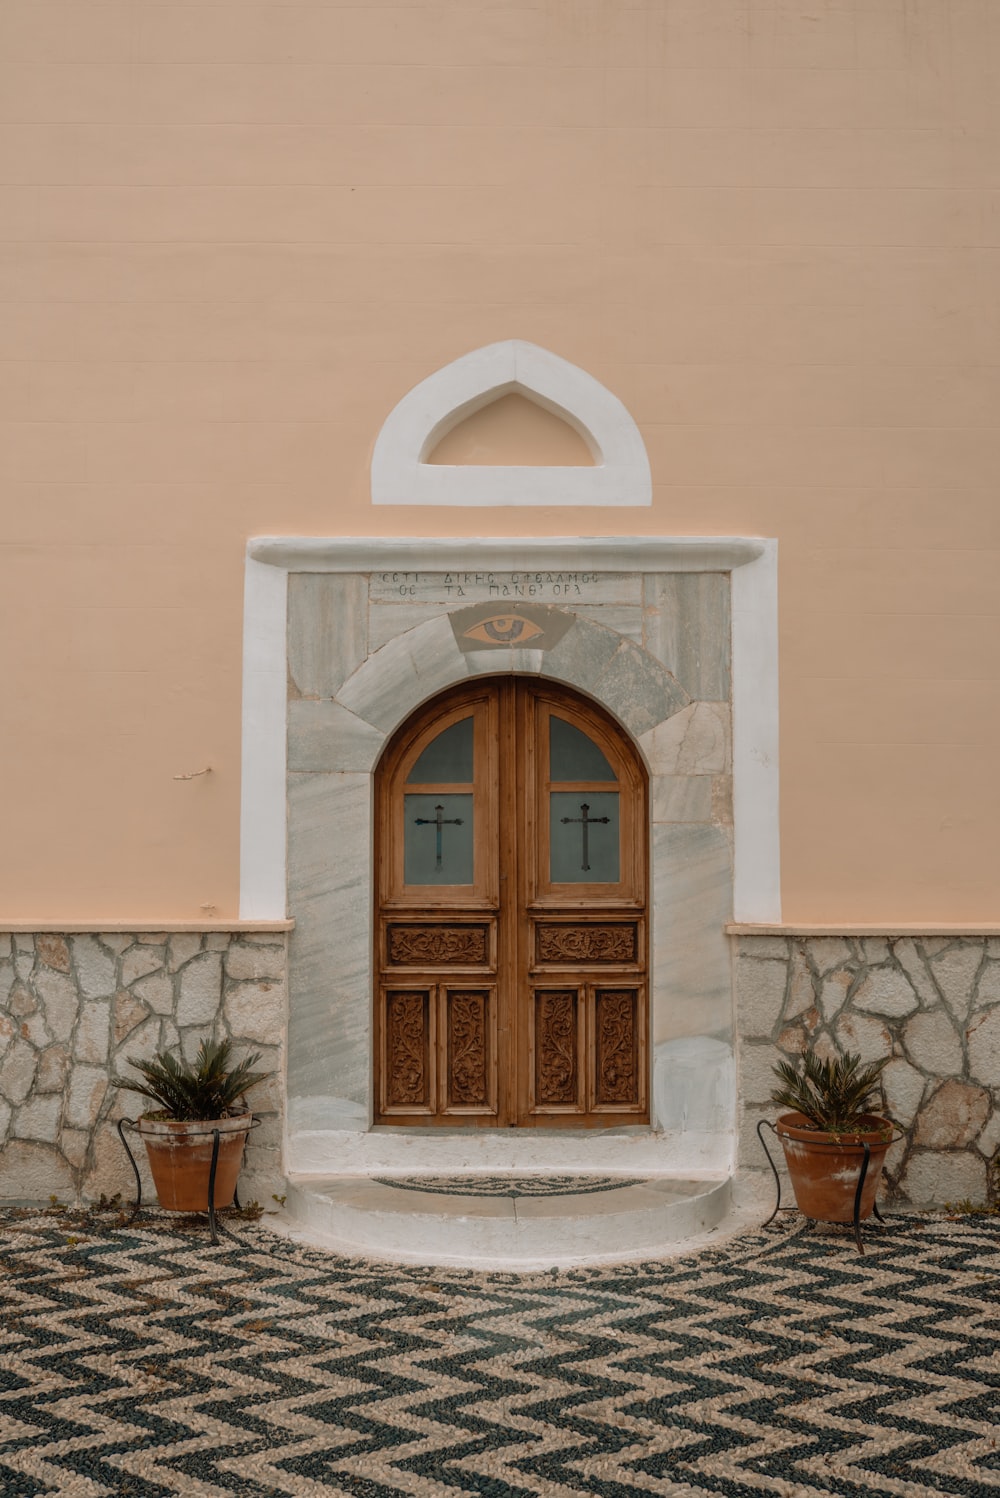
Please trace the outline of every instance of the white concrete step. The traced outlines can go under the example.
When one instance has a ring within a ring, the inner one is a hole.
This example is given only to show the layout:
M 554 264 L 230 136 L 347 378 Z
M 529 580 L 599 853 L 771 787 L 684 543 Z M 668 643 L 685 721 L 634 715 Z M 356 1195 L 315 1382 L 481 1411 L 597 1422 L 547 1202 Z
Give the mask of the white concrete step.
M 677 1252 L 679 1244 L 695 1248 L 699 1239 L 720 1224 L 731 1206 L 731 1182 L 728 1178 L 660 1176 L 635 1177 L 521 1176 L 291 1176 L 284 1212 L 269 1222 L 296 1241 L 339 1252 L 404 1262 L 526 1269 L 613 1262 Z

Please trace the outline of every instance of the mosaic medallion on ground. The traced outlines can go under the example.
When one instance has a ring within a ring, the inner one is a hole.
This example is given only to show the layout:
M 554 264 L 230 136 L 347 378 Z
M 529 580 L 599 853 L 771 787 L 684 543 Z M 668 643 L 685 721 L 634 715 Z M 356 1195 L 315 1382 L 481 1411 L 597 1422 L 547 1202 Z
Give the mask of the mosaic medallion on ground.
M 643 1184 L 642 1178 L 574 1175 L 536 1177 L 530 1176 L 472 1176 L 461 1178 L 452 1176 L 376 1177 L 377 1183 L 398 1189 L 453 1196 L 501 1197 L 506 1198 L 571 1196 L 610 1191 Z
M 926 1498 L 933 1493 L 995 1498 L 1000 1494 L 1000 1218 L 896 1219 L 868 1237 L 864 1258 L 841 1230 L 804 1232 L 794 1213 L 777 1227 L 671 1262 L 527 1274 L 388 1266 L 305 1250 L 274 1237 L 265 1226 L 227 1217 L 228 1233 L 213 1250 L 200 1221 L 145 1214 L 133 1224 L 55 1211 L 0 1213 L 0 1492 L 7 1498 L 170 1498 L 352 1495 L 356 1498 L 576 1498 L 776 1495 L 780 1498 Z

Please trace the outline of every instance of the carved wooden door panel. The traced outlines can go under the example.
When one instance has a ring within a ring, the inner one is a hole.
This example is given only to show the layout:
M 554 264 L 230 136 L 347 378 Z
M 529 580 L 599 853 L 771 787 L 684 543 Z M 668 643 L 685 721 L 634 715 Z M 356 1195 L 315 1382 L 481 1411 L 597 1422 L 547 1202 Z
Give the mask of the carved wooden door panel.
M 645 775 L 634 749 L 618 726 L 591 703 L 549 683 L 507 678 L 481 681 L 439 697 L 407 722 L 388 747 L 376 778 L 376 1123 L 397 1125 L 595 1127 L 648 1121 L 647 1080 L 646 915 L 647 824 Z

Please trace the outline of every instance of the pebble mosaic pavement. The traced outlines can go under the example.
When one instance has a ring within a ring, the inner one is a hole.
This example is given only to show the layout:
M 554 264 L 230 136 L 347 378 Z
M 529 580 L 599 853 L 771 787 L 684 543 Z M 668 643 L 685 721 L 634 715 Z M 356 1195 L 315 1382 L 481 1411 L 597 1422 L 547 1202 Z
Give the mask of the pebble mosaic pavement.
M 53 1493 L 66 1498 L 337 1494 L 381 1498 L 686 1495 L 819 1495 L 1000 1495 L 1000 1217 L 898 1217 L 867 1233 L 864 1258 L 840 1230 L 811 1229 L 792 1213 L 771 1228 L 672 1261 L 532 1274 L 404 1267 L 336 1257 L 279 1240 L 262 1224 L 226 1215 L 226 1236 L 212 1249 L 202 1220 L 146 1214 L 134 1223 L 56 1208 L 0 1212 L 0 1494 L 14 1498 Z

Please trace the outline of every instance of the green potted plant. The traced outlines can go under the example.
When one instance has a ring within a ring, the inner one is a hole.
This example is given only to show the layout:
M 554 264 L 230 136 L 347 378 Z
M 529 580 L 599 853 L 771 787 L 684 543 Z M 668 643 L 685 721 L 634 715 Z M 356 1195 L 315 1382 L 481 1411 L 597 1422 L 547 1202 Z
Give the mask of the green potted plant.
M 261 1055 L 256 1052 L 237 1065 L 231 1065 L 231 1041 L 202 1042 L 193 1064 L 182 1061 L 167 1051 L 158 1052 L 150 1062 L 130 1057 L 130 1064 L 144 1077 L 142 1082 L 127 1080 L 120 1085 L 153 1101 L 158 1107 L 141 1115 L 135 1127 L 143 1139 L 160 1205 L 167 1210 L 203 1211 L 232 1204 L 245 1144 L 254 1117 L 243 1100 L 245 1092 L 271 1074 L 251 1070 Z M 209 1203 L 209 1183 L 216 1130 L 218 1145 L 213 1201 Z
M 874 1096 L 880 1089 L 880 1077 L 889 1057 L 861 1066 L 861 1055 L 849 1053 L 823 1061 L 812 1049 L 804 1052 L 799 1068 L 784 1060 L 773 1068 L 781 1084 L 771 1092 L 771 1101 L 790 1110 L 779 1117 L 774 1128 L 781 1141 L 797 1205 L 805 1217 L 820 1220 L 858 1224 L 876 1211 L 875 1200 L 886 1153 L 893 1140 L 895 1125 L 870 1107 Z

